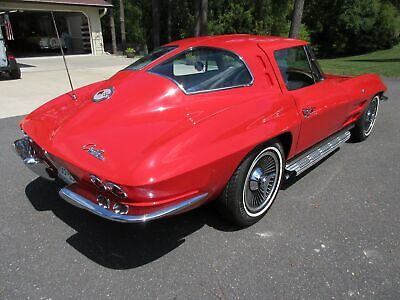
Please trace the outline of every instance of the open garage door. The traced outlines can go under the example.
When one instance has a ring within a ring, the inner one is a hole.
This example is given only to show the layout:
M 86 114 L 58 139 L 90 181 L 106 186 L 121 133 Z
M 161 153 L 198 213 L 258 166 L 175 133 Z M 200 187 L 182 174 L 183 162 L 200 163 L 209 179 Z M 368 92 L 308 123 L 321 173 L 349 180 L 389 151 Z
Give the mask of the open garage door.
M 8 42 L 10 50 L 18 57 L 24 57 L 56 55 L 60 54 L 59 44 L 52 20 L 50 12 L 26 11 L 19 10 L 9 14 L 11 23 L 13 27 L 14 36 L 14 40 Z M 54 12 L 55 17 L 58 29 L 60 34 L 61 44 L 66 54 L 83 54 L 92 52 L 90 40 L 90 32 L 87 18 L 83 13 L 75 12 Z

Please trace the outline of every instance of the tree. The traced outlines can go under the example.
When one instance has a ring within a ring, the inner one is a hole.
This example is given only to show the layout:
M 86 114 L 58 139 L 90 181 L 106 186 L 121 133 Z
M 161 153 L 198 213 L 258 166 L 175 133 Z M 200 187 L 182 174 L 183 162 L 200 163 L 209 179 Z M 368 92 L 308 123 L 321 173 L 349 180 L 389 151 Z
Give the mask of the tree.
M 321 57 L 332 57 L 361 54 L 381 49 L 386 49 L 391 47 L 396 44 L 399 40 L 400 19 L 398 10 L 388 1 L 384 0 L 336 0 L 328 2 L 317 0 L 307 0 L 305 7 L 304 21 L 306 26 L 310 29 L 311 41 Z
M 290 31 L 290 17 L 293 13 L 292 0 L 280 0 L 278 1 L 271 1 L 271 7 L 270 11 L 272 12 L 270 18 L 270 34 L 276 36 L 287 36 Z
M 124 45 L 125 41 L 134 47 L 141 49 L 147 44 L 150 50 L 163 43 L 192 36 L 198 36 L 210 34 L 245 33 L 263 35 L 289 36 L 310 40 L 320 56 L 352 55 L 376 50 L 389 48 L 399 41 L 400 27 L 400 0 L 333 0 L 327 1 L 313 0 L 174 0 L 112 0 L 115 7 L 115 25 L 117 41 Z M 110 30 L 104 30 L 104 37 L 105 43 L 111 45 L 112 35 Z M 112 27 L 111 18 L 102 18 L 101 22 L 106 28 Z
M 172 39 L 172 0 L 168 0 L 167 5 L 167 40 L 169 43 Z
M 125 22 L 125 16 L 124 5 L 123 0 L 119 0 L 120 12 L 120 22 L 121 38 L 122 50 L 125 50 L 126 46 L 126 39 Z
M 109 17 L 111 36 L 112 46 L 112 50 L 113 54 L 116 54 L 117 50 L 116 41 L 115 24 L 114 19 L 114 10 L 112 7 L 110 10 Z
M 159 0 L 152 0 L 152 6 L 153 26 L 153 47 L 155 48 L 160 46 L 160 5 Z
M 237 0 L 209 0 L 209 19 L 208 30 L 210 34 L 243 33 L 262 35 L 267 35 L 288 36 L 290 25 L 289 16 L 292 12 L 292 0 L 255 0 L 251 1 Z
M 304 0 L 295 0 L 291 24 L 289 36 L 291 38 L 298 38 L 299 35 L 302 18 L 304 6 Z
M 254 21 L 253 12 L 250 8 L 240 4 L 231 2 L 227 3 L 226 7 L 222 7 L 220 12 L 217 12 L 216 19 L 211 21 L 210 27 L 212 34 L 242 33 L 252 33 L 254 27 Z
M 196 3 L 195 14 L 196 23 L 195 24 L 195 31 L 194 35 L 197 36 L 202 36 L 207 35 L 208 29 L 208 0 L 196 0 L 195 3 Z
M 392 4 L 394 6 L 399 10 L 400 10 L 400 0 L 389 0 L 388 2 Z

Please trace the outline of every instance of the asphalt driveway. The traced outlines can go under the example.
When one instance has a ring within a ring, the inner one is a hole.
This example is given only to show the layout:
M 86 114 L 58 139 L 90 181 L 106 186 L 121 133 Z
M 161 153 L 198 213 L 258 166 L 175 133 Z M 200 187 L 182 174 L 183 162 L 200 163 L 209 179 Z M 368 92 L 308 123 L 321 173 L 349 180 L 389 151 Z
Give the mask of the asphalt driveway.
M 374 131 L 367 141 L 357 144 L 347 144 L 303 176 L 285 185 L 266 217 L 254 226 L 241 230 L 236 230 L 220 220 L 212 205 L 207 206 L 178 217 L 140 225 L 118 224 L 102 220 L 66 203 L 58 197 L 58 186 L 36 177 L 26 169 L 11 150 L 11 143 L 19 134 L 17 123 L 22 117 L 0 119 L 0 299 L 101 299 L 105 298 L 122 299 L 317 299 L 398 299 L 400 288 L 400 130 L 400 80 L 388 80 L 390 101 L 382 104 Z

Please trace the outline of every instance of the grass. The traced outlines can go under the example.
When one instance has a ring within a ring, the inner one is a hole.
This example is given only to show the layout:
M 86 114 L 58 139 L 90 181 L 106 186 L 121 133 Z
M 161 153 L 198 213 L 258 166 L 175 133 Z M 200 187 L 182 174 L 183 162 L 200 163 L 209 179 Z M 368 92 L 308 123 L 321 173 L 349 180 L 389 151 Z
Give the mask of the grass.
M 382 76 L 400 78 L 400 44 L 390 49 L 374 52 L 368 54 L 357 56 L 333 59 L 327 59 L 319 60 L 320 63 L 324 72 L 342 75 L 356 75 L 368 73 L 376 73 Z

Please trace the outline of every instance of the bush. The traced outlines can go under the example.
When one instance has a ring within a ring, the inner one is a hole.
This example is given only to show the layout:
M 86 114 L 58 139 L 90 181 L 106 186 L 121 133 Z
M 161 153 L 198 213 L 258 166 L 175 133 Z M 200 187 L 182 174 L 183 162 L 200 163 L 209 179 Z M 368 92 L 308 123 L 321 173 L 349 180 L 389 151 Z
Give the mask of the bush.
M 209 21 L 208 28 L 209 34 L 245 33 L 263 35 L 268 35 L 287 36 L 290 28 L 289 15 L 291 15 L 292 7 L 290 0 L 275 0 L 277 1 L 261 0 L 246 1 L 240 0 L 214 0 L 209 2 Z
M 346 0 L 329 2 L 314 0 L 309 0 L 307 3 L 304 20 L 308 28 L 312 28 L 311 34 L 311 41 L 316 47 L 319 55 L 327 57 L 331 56 L 360 54 L 377 50 L 389 48 L 395 45 L 399 40 L 399 34 L 400 22 L 398 10 L 391 3 L 381 0 Z
M 126 56 L 130 58 L 133 58 L 135 56 L 136 52 L 137 51 L 133 48 L 127 48 L 125 51 Z

